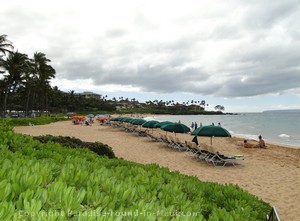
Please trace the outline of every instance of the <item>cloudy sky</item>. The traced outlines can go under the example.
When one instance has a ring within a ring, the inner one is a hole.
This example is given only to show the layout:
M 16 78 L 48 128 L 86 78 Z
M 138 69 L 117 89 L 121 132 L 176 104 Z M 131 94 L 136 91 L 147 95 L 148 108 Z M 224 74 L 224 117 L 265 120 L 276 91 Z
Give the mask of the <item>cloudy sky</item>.
M 223 105 L 226 112 L 241 112 L 260 111 L 272 109 L 300 109 L 300 4 L 298 0 L 225 0 L 212 0 L 208 1 L 196 0 L 136 0 L 116 1 L 88 0 L 84 1 L 58 0 L 45 1 L 31 0 L 12 0 L 1 3 L 0 12 L 0 34 L 6 34 L 8 39 L 13 42 L 15 49 L 32 57 L 35 51 L 46 53 L 56 71 L 56 77 L 52 84 L 67 92 L 73 90 L 77 92 L 90 91 L 111 97 L 135 98 L 140 101 L 153 100 L 174 100 L 180 102 L 191 100 L 206 100 L 211 109 L 218 104 Z

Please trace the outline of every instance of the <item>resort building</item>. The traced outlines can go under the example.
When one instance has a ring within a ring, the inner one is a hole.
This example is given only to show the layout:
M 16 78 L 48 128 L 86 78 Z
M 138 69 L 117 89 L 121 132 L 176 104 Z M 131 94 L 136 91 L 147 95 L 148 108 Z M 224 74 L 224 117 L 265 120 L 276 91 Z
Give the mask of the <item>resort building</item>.
M 90 99 L 88 98 L 92 98 L 99 99 L 100 100 L 102 96 L 102 95 L 97 94 L 92 92 L 85 92 L 81 93 L 77 93 L 77 95 L 84 96 L 84 97 Z

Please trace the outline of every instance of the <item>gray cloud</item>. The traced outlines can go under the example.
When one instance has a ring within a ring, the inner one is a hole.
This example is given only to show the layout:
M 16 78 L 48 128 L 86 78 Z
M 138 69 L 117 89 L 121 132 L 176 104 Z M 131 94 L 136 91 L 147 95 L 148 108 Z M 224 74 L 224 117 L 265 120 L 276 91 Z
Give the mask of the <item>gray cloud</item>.
M 113 21 L 111 25 L 106 25 L 104 19 L 109 23 L 111 18 L 99 17 L 96 13 L 90 23 L 80 23 L 78 17 L 84 16 L 83 12 L 76 8 L 68 10 L 64 18 L 64 10 L 50 13 L 20 7 L 17 12 L 12 6 L 1 12 L 0 31 L 4 34 L 8 34 L 8 38 L 21 44 L 15 46 L 28 50 L 23 52 L 32 55 L 34 51 L 42 51 L 51 59 L 57 72 L 57 77 L 71 80 L 78 79 L 91 79 L 96 86 L 115 84 L 114 85 L 138 87 L 141 91 L 163 93 L 183 92 L 224 97 L 246 97 L 287 91 L 297 93 L 300 83 L 299 66 L 300 54 L 299 34 L 300 27 L 296 21 L 300 16 L 297 1 L 253 1 L 246 3 L 242 1 L 232 1 L 228 7 L 233 9 L 232 13 L 227 11 L 221 14 L 216 10 L 211 13 L 207 12 L 205 6 L 199 7 L 200 13 L 196 9 L 190 16 L 171 19 L 167 18 L 160 23 L 148 15 L 134 9 L 134 14 L 130 14 L 126 24 L 122 23 L 125 17 Z M 152 13 L 153 18 L 157 15 Z

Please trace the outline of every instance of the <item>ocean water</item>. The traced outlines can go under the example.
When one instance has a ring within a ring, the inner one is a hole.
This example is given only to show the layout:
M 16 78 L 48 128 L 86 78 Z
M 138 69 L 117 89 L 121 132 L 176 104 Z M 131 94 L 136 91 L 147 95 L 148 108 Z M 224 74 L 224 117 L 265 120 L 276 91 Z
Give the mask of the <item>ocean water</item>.
M 197 122 L 198 126 L 202 123 L 202 125 L 210 125 L 213 123 L 217 126 L 220 121 L 222 127 L 226 128 L 232 135 L 232 136 L 258 140 L 258 135 L 262 135 L 263 139 L 267 142 L 288 145 L 298 148 L 300 148 L 300 112 L 264 112 L 262 113 L 243 113 L 236 115 L 160 115 L 152 117 L 146 117 L 146 121 L 147 120 L 155 119 L 153 120 L 163 121 L 167 120 L 173 122 L 178 122 L 180 119 L 180 122 L 186 124 L 187 126 L 191 126 L 192 122 Z

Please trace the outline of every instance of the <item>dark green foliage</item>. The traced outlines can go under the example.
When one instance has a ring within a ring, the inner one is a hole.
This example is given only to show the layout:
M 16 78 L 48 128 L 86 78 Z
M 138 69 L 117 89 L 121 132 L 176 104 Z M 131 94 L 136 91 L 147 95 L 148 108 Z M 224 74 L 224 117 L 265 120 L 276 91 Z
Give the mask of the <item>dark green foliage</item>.
M 98 142 L 84 142 L 79 139 L 73 137 L 61 136 L 44 135 L 44 136 L 33 137 L 43 143 L 53 142 L 58 143 L 64 146 L 68 146 L 72 148 L 86 148 L 96 153 L 101 156 L 106 156 L 110 158 L 115 158 L 114 152 L 113 152 L 112 148 L 105 144 Z

